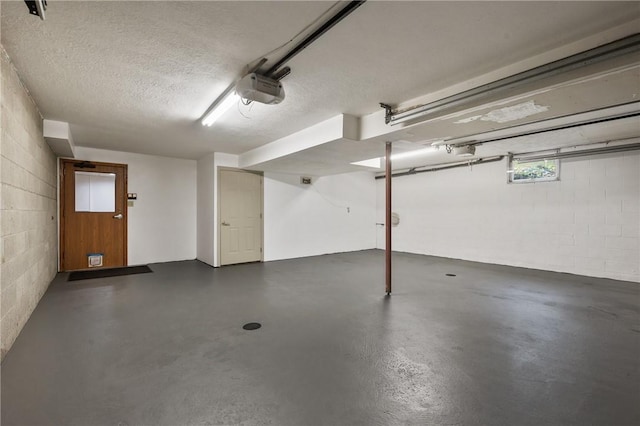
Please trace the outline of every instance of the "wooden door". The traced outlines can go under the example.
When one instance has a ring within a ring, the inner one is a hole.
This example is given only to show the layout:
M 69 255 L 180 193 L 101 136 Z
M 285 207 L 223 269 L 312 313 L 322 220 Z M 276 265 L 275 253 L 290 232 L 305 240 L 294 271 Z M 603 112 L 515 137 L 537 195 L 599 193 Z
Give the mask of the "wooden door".
M 61 160 L 60 234 L 61 270 L 65 271 L 86 269 L 127 266 L 127 203 L 126 199 L 127 179 L 127 165 L 70 160 Z
M 220 264 L 225 265 L 260 261 L 262 257 L 262 176 L 254 173 L 231 170 L 220 170 L 220 225 Z

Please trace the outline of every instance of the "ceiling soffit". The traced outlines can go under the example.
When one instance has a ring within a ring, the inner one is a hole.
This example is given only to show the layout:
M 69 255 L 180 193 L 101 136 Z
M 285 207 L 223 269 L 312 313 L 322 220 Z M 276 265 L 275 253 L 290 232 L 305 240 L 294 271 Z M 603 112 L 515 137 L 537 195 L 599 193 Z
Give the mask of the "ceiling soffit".
M 417 122 L 382 127 L 376 122 L 373 130 L 366 128 L 371 123 L 365 120 L 357 120 L 359 137 L 348 136 L 338 131 L 322 142 L 308 144 L 305 134 L 294 134 L 284 138 L 291 148 L 287 151 L 282 149 L 283 141 L 276 141 L 259 149 L 264 151 L 277 150 L 282 154 L 245 161 L 244 165 L 255 169 L 284 171 L 294 173 L 306 171 L 329 174 L 368 169 L 350 163 L 383 156 L 385 142 L 402 140 L 405 145 L 396 147 L 403 151 L 423 148 L 433 142 L 457 144 L 466 144 L 486 140 L 492 133 L 502 131 L 501 140 L 520 134 L 527 124 L 537 131 L 553 126 L 566 127 L 585 119 L 586 112 L 590 122 L 607 119 L 613 116 L 640 113 L 640 58 L 634 54 L 615 58 L 521 86 L 508 93 L 459 106 L 452 111 L 444 111 Z M 640 126 L 634 126 L 634 119 L 625 121 L 624 129 L 618 129 L 618 133 L 611 133 L 612 138 L 617 134 L 621 137 L 640 136 Z M 544 146 L 550 148 L 549 144 L 563 146 L 562 133 L 556 135 L 546 134 Z M 460 161 L 452 156 L 440 154 L 414 161 Z M 517 149 L 518 140 L 514 139 L 511 143 L 503 142 L 500 146 L 506 149 L 503 153 Z M 477 155 L 487 152 L 496 153 L 496 149 L 478 150 Z M 582 143 L 593 143 L 592 139 L 585 138 Z M 414 147 L 407 147 L 406 142 L 414 143 Z M 624 106 L 622 114 L 616 107 Z

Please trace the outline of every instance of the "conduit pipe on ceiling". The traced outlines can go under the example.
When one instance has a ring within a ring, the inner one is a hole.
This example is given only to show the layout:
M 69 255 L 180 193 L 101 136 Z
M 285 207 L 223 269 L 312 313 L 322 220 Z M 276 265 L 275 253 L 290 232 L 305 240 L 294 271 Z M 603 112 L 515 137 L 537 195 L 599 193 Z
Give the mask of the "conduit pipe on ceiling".
M 482 158 L 455 163 L 444 163 L 432 166 L 421 166 L 412 168 L 406 171 L 393 173 L 391 177 L 398 177 L 412 175 L 420 173 L 432 172 L 462 167 L 467 167 L 475 165 L 484 164 L 500 161 L 506 156 L 503 155 L 490 157 Z M 386 174 L 384 175 L 375 175 L 376 180 L 385 178 Z
M 545 154 L 535 155 L 542 151 L 520 154 L 511 154 L 513 159 L 523 162 L 545 160 L 560 159 L 603 154 L 626 152 L 636 150 L 640 150 L 640 143 L 623 145 L 611 146 L 563 152 L 557 152 Z
M 473 135 L 463 136 L 432 144 L 434 146 L 451 145 L 449 146 L 468 145 L 484 145 L 489 143 L 502 141 L 519 137 L 529 136 L 563 130 L 580 127 L 587 126 L 640 116 L 640 112 L 627 112 L 601 118 L 587 120 L 569 124 L 557 125 L 541 129 L 520 131 L 506 136 L 495 137 L 482 139 L 486 133 L 491 133 L 494 131 Z M 538 124 L 556 120 L 557 118 L 544 120 L 535 123 Z M 640 107 L 640 102 L 634 102 L 626 105 Z M 529 127 L 528 125 L 520 126 L 513 126 L 512 128 Z M 471 136 L 479 140 L 468 141 Z
M 551 153 L 547 151 L 543 151 L 515 154 L 510 154 L 514 160 L 523 161 L 532 161 L 560 159 L 603 154 L 627 152 L 636 150 L 640 150 L 640 142 L 632 144 L 595 148 L 567 152 Z M 502 160 L 506 156 L 502 155 L 500 156 L 488 157 L 467 161 L 455 163 L 444 163 L 432 166 L 422 166 L 409 169 L 405 171 L 393 173 L 391 177 L 398 177 L 450 169 L 490 163 Z M 386 175 L 376 175 L 375 179 L 383 179 Z M 538 154 L 542 152 L 548 152 L 545 154 Z
M 383 103 L 379 104 L 386 110 L 385 124 L 394 125 L 461 105 L 467 104 L 471 102 L 488 96 L 560 74 L 624 55 L 640 52 L 640 33 L 635 34 L 621 39 L 532 69 L 447 97 L 437 101 L 403 110 L 394 112 L 391 106 Z

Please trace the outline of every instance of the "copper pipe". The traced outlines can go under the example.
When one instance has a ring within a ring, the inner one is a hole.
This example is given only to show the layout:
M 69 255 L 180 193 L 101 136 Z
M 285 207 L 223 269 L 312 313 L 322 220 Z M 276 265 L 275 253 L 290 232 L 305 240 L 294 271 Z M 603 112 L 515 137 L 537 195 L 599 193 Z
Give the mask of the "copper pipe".
M 391 237 L 392 235 L 391 230 L 392 226 L 391 222 L 392 212 L 391 199 L 392 191 L 392 187 L 391 183 L 392 179 L 392 164 L 391 160 L 392 146 L 392 142 L 387 142 L 386 145 L 385 164 L 386 188 L 386 217 L 385 221 L 386 229 L 386 248 L 385 253 L 386 259 L 386 291 L 387 295 L 390 295 L 392 286 L 391 273 L 392 266 L 391 257 Z

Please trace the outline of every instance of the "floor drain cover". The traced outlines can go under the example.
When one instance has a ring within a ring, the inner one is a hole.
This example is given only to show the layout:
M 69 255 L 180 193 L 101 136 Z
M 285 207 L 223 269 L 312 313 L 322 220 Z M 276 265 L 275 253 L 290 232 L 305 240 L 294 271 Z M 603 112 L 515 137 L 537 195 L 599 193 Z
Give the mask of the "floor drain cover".
M 244 331 L 245 330 L 256 330 L 262 327 L 260 323 L 248 323 L 243 326 Z
M 446 276 L 453 277 L 457 276 L 456 275 L 456 274 L 447 273 Z

